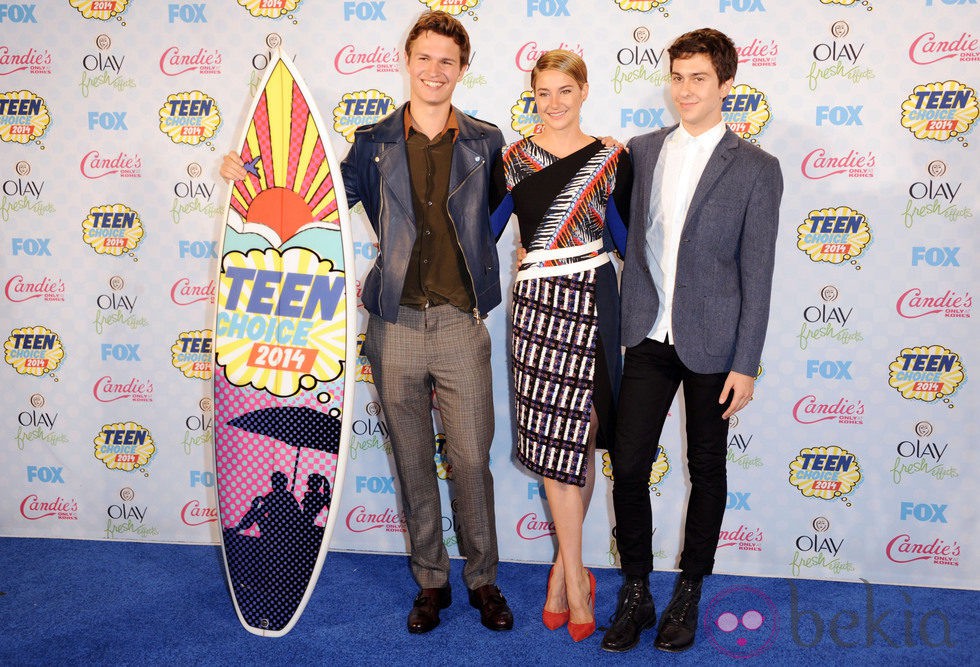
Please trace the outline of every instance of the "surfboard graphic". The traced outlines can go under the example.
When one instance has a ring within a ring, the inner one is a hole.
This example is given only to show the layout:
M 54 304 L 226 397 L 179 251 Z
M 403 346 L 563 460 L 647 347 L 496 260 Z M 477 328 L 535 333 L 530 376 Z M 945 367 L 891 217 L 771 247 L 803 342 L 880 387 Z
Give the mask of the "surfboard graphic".
M 344 477 L 351 418 L 345 402 L 352 399 L 356 364 L 356 281 L 347 279 L 347 269 L 353 267 L 351 230 L 340 170 L 323 122 L 293 63 L 279 50 L 268 65 L 238 144 L 249 175 L 231 187 L 222 242 L 215 331 L 214 414 L 214 453 L 223 556 L 236 614 L 249 632 L 265 636 L 283 636 L 294 626 L 310 597 L 324 561 Z

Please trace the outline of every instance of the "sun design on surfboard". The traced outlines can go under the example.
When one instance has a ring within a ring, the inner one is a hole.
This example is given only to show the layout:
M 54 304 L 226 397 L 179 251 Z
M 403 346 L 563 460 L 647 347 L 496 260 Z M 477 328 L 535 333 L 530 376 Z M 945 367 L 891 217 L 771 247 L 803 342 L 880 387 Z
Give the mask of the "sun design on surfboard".
M 228 220 L 237 231 L 258 233 L 275 246 L 279 246 L 300 231 L 309 228 L 339 229 L 340 218 L 334 183 L 320 133 L 304 92 L 283 61 L 278 59 L 267 85 L 258 99 L 241 154 L 248 176 L 235 184 L 230 205 L 241 220 Z M 275 91 L 291 90 L 290 96 L 267 95 L 267 90 Z M 277 134 L 270 131 L 274 127 L 287 127 L 289 132 Z M 293 141 L 300 146 L 298 150 L 289 150 Z

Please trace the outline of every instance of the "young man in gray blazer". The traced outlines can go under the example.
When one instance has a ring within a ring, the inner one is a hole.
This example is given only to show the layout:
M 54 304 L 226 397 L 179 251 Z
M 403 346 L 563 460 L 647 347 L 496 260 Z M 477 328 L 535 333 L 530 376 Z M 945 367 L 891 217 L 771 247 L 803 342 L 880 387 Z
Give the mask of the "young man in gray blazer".
M 738 60 L 733 41 L 717 30 L 705 28 L 683 34 L 670 45 L 671 93 L 681 124 L 634 138 L 628 143 L 634 172 L 630 227 L 622 281 L 622 341 L 626 347 L 613 464 L 616 534 L 624 578 L 614 622 L 604 636 L 602 648 L 609 651 L 629 651 L 638 643 L 642 630 L 654 626 L 656 616 L 647 578 L 652 569 L 652 516 L 648 483 L 668 410 L 679 386 L 683 383 L 688 465 L 691 483 L 678 580 L 661 622 L 654 646 L 665 651 L 684 651 L 694 643 L 702 578 L 711 573 L 727 498 L 726 466 L 728 418 L 751 401 L 767 327 L 782 178 L 777 159 L 735 135 L 723 122 L 722 105 L 733 84 Z

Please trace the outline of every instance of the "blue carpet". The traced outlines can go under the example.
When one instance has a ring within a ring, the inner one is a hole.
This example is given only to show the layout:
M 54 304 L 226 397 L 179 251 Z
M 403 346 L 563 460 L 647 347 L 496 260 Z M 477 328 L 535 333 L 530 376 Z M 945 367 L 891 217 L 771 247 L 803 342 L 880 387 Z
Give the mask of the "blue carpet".
M 232 608 L 217 547 L 94 541 L 1 538 L 0 549 L 0 665 L 248 665 L 337 661 L 343 664 L 449 665 L 586 664 L 621 665 L 663 660 L 678 664 L 745 664 L 750 663 L 836 665 L 868 664 L 978 665 L 980 594 L 970 591 L 715 575 L 706 580 L 701 604 L 702 624 L 694 648 L 674 656 L 652 649 L 654 631 L 646 631 L 639 647 L 624 655 L 600 651 L 601 631 L 579 644 L 572 643 L 564 629 L 550 633 L 540 622 L 547 566 L 501 563 L 498 581 L 515 614 L 515 629 L 496 634 L 480 626 L 477 611 L 468 606 L 459 561 L 453 561 L 453 604 L 442 613 L 442 624 L 428 635 L 409 635 L 404 624 L 415 590 L 405 557 L 344 553 L 329 553 L 319 584 L 298 624 L 286 637 L 275 639 L 257 637 L 243 630 Z M 596 570 L 600 624 L 612 614 L 620 579 L 615 569 Z M 658 607 L 664 607 L 676 575 L 657 571 L 650 580 Z

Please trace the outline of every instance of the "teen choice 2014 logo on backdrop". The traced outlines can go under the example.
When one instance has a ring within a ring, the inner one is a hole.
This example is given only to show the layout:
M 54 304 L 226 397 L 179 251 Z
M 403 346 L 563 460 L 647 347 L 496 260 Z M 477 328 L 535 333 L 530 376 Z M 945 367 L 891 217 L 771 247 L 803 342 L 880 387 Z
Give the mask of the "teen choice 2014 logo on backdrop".
M 32 326 L 12 330 L 4 345 L 4 359 L 19 375 L 30 375 L 38 377 L 52 372 L 57 369 L 66 354 L 59 335 L 53 331 L 43 326 Z
M 237 386 L 250 386 L 282 397 L 296 394 L 302 388 L 310 391 L 318 382 L 329 382 L 339 377 L 344 369 L 346 325 L 345 318 L 336 316 L 345 312 L 345 274 L 310 250 L 294 247 L 281 252 L 273 248 L 250 250 L 247 255 L 234 250 L 224 256 L 218 294 L 219 314 L 215 333 L 217 361 L 229 382 Z
M 672 0 L 614 0 L 615 4 L 623 11 L 628 11 L 649 12 L 654 10 L 658 10 L 666 17 L 670 15 L 666 12 L 666 7 Z
M 85 19 L 108 20 L 126 11 L 128 5 L 131 0 L 68 0 L 70 5 L 81 13 Z
M 927 140 L 946 141 L 954 137 L 963 142 L 962 135 L 970 130 L 980 113 L 976 94 L 973 88 L 954 80 L 918 85 L 902 104 L 901 124 L 910 130 L 917 139 Z
M 354 139 L 354 133 L 359 127 L 376 123 L 389 114 L 397 107 L 393 98 L 381 91 L 374 89 L 345 93 L 333 111 L 334 124 L 333 129 L 344 137 L 348 142 L 353 143 Z
M 51 118 L 44 99 L 28 90 L 0 92 L 0 141 L 7 143 L 15 143 L 26 144 L 39 139 L 47 130 L 51 122 Z
M 238 0 L 238 4 L 244 8 L 253 16 L 259 18 L 279 18 L 287 15 L 296 10 L 302 0 Z
M 452 15 L 457 15 L 472 11 L 482 0 L 420 0 L 420 2 L 432 11 L 442 11 Z
M 847 206 L 811 210 L 807 217 L 797 229 L 798 236 L 797 247 L 813 261 L 834 264 L 850 263 L 860 269 L 857 259 L 871 243 L 872 239 L 871 229 L 864 214 Z
M 865 6 L 869 12 L 873 9 L 870 0 L 820 0 L 821 3 L 827 5 L 856 6 Z
M 860 466 L 855 455 L 837 446 L 825 447 L 821 446 L 801 450 L 799 454 L 790 464 L 789 482 L 799 490 L 804 496 L 830 500 L 837 498 L 845 500 L 847 495 L 852 493 L 862 480 Z
M 213 331 L 209 330 L 196 330 L 180 333 L 171 348 L 172 358 L 171 362 L 186 378 L 207 380 L 211 380 L 213 369 Z
M 543 128 L 542 120 L 538 112 L 533 92 L 529 90 L 524 90 L 511 108 L 511 127 L 524 138 L 540 133 Z
M 113 423 L 104 425 L 94 439 L 94 455 L 99 460 L 110 470 L 120 470 L 128 472 L 146 465 L 154 454 L 156 449 L 151 435 L 148 429 L 135 422 L 130 421 L 123 423 Z
M 170 94 L 159 110 L 160 125 L 159 129 L 175 143 L 195 146 L 204 143 L 210 144 L 210 140 L 215 134 L 221 123 L 221 118 L 217 103 L 209 95 L 197 90 Z
M 889 366 L 889 385 L 894 388 L 906 399 L 933 402 L 941 399 L 949 405 L 949 399 L 966 380 L 966 373 L 958 354 L 941 345 L 930 345 L 904 348 Z
M 135 251 L 146 233 L 145 232 L 138 212 L 121 203 L 96 206 L 90 209 L 89 215 L 82 221 L 83 241 L 90 246 L 99 254 L 118 256 Z
M 744 139 L 749 140 L 758 135 L 763 131 L 771 118 L 771 113 L 765 94 L 749 85 L 745 84 L 736 84 L 722 103 L 722 114 L 724 122 L 735 133 Z

